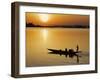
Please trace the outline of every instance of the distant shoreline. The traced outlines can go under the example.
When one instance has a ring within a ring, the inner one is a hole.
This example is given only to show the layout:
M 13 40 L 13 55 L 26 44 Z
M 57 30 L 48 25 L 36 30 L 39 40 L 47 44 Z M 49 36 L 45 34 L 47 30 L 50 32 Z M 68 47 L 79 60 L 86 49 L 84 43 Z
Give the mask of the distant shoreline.
M 90 28 L 85 28 L 79 27 L 81 28 L 77 27 L 25 27 L 28 28 L 66 28 L 77 29 L 88 29 Z
M 37 27 L 41 28 L 39 27 L 46 28 L 83 28 L 81 29 L 85 28 L 89 28 L 89 26 L 87 25 L 58 25 L 46 26 L 37 25 L 30 23 L 27 24 L 26 22 L 26 27 L 34 27 L 32 28 Z

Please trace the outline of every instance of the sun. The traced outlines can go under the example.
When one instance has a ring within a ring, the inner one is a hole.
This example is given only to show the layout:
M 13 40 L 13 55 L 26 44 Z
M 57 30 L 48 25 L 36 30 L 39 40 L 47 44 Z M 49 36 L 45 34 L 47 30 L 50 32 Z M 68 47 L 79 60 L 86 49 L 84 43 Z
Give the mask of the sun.
M 48 22 L 49 18 L 49 15 L 47 14 L 39 14 L 39 17 L 42 22 Z

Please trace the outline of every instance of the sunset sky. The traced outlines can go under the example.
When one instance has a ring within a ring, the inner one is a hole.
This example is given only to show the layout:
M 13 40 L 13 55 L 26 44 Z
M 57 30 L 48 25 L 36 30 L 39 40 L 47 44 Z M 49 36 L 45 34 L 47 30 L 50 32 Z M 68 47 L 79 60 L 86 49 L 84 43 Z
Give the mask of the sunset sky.
M 89 26 L 89 16 L 87 15 L 79 15 L 65 14 L 52 14 L 40 13 L 26 12 L 26 23 L 31 23 L 37 25 L 46 26 L 61 25 L 76 25 Z

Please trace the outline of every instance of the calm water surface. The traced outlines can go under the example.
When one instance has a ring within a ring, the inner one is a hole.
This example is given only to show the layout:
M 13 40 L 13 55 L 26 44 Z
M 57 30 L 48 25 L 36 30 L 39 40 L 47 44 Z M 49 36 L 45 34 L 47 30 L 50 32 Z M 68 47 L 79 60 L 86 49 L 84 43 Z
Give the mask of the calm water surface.
M 79 47 L 79 48 L 82 52 L 83 53 L 79 53 L 82 57 L 78 59 L 80 59 L 79 64 L 88 64 L 89 62 L 89 29 L 70 28 L 26 28 L 26 67 L 44 66 L 48 66 L 65 65 L 70 65 L 77 64 L 77 59 L 76 57 L 72 58 L 67 57 L 66 59 L 66 57 L 62 55 L 63 56 L 52 54 L 48 54 L 48 52 L 47 48 L 54 49 L 60 49 L 65 50 L 65 48 L 71 49 L 70 48 L 74 49 L 74 51 L 76 50 L 76 46 L 78 43 Z

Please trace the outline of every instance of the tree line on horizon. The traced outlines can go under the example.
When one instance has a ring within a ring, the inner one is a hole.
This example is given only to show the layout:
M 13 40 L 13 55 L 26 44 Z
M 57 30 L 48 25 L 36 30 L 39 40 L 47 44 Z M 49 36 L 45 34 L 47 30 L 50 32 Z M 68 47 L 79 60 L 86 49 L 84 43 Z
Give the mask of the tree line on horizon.
M 64 28 L 89 28 L 89 26 L 85 25 L 56 25 L 48 26 L 36 25 L 32 23 L 26 23 L 26 27 L 49 27 L 53 28 L 57 27 L 61 28 L 59 27 Z

